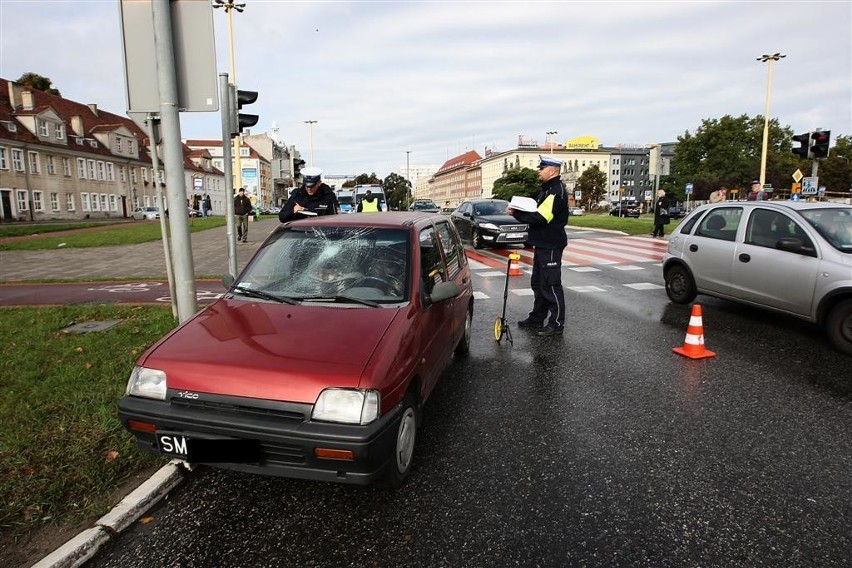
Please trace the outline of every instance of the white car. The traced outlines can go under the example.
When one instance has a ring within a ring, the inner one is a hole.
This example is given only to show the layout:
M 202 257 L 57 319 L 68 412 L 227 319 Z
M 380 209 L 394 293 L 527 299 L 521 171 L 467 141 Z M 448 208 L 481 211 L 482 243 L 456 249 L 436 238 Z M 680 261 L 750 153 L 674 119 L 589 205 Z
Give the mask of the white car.
M 663 275 L 667 294 L 672 301 L 684 304 L 692 302 L 698 294 L 704 294 L 784 313 L 824 326 L 830 343 L 841 352 L 852 355 L 852 206 L 840 203 L 779 201 L 752 201 L 748 202 L 724 202 L 702 206 L 690 213 L 670 235 L 667 252 L 663 259 Z
M 572 216 L 581 216 L 584 214 L 584 210 L 580 207 L 573 207 L 569 209 L 569 215 Z
M 139 207 L 134 210 L 131 216 L 134 220 L 156 220 L 160 218 L 159 208 L 155 206 L 148 206 L 146 207 Z

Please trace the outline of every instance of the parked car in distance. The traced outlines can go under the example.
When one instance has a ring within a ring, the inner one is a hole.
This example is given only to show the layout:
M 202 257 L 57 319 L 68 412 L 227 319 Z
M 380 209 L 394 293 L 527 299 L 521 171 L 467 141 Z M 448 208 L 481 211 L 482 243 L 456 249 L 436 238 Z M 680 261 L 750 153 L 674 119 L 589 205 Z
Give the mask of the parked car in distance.
M 688 211 L 684 208 L 679 206 L 670 206 L 668 209 L 669 213 L 669 217 L 673 219 L 679 219 L 685 217 Z
M 506 213 L 509 202 L 501 199 L 474 199 L 463 202 L 451 213 L 450 217 L 463 241 L 472 244 L 473 248 L 479 249 L 485 246 L 498 247 L 514 244 L 523 244 L 528 236 L 528 225 L 520 222 Z
M 131 217 L 135 220 L 156 220 L 160 218 L 159 208 L 155 206 L 147 206 L 145 207 L 138 207 L 132 212 Z
M 192 462 L 251 473 L 364 485 L 382 480 L 394 488 L 402 484 L 411 471 L 422 408 L 453 356 L 463 356 L 469 351 L 474 300 L 471 274 L 462 244 L 451 222 L 441 214 L 390 212 L 384 215 L 336 215 L 313 217 L 282 224 L 271 233 L 235 280 L 230 274 L 222 279 L 228 292 L 143 353 L 132 372 L 117 413 L 143 450 Z
M 569 215 L 572 216 L 581 216 L 584 214 L 584 210 L 580 207 L 573 207 L 569 209 Z
M 610 216 L 627 217 L 638 218 L 640 215 L 640 211 L 638 205 L 626 204 L 617 204 L 611 209 L 609 214 Z
M 409 211 L 434 212 L 436 213 L 442 210 L 435 204 L 433 200 L 429 199 L 415 199 L 409 206 Z
M 201 217 L 202 215 L 200 211 L 191 207 L 188 207 L 188 215 L 190 218 L 197 217 Z
M 663 275 L 667 294 L 672 301 L 684 304 L 692 302 L 698 294 L 704 294 L 784 313 L 824 326 L 830 343 L 842 352 L 852 356 L 852 206 L 838 203 L 778 201 L 718 202 L 698 207 L 670 234 L 667 253 L 663 257 Z

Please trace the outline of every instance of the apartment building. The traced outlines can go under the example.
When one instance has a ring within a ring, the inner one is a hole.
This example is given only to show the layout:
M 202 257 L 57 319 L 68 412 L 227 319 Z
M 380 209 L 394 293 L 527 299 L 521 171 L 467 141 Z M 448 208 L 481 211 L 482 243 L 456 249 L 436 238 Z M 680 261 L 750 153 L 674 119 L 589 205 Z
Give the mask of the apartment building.
M 429 180 L 427 194 L 416 193 L 418 198 L 431 198 L 441 207 L 455 207 L 465 199 L 478 198 L 482 193 L 482 184 L 480 163 L 482 158 L 476 151 L 472 150 L 447 160 Z

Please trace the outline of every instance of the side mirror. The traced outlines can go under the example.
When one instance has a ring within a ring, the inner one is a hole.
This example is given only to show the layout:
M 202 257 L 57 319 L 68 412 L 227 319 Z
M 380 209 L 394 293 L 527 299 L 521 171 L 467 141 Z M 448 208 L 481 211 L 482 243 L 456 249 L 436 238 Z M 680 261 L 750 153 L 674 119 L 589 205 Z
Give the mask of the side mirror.
M 428 295 L 429 303 L 431 304 L 443 301 L 457 296 L 460 294 L 460 290 L 455 282 L 449 281 L 451 282 L 442 282 L 435 285 L 430 295 Z
M 471 217 L 471 213 L 467 211 L 463 213 L 463 216 L 466 217 L 470 218 Z
M 223 275 L 221 280 L 222 284 L 226 290 L 229 290 L 235 282 L 235 277 L 229 273 Z

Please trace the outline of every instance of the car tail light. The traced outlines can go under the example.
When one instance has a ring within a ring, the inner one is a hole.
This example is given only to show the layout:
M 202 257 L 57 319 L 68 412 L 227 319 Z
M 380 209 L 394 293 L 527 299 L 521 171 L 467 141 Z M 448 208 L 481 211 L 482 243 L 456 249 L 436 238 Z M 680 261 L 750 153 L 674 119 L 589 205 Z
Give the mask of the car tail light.
M 151 423 L 144 422 L 136 420 L 128 420 L 128 428 L 131 430 L 135 430 L 143 432 L 152 433 L 156 433 L 156 425 Z
M 321 459 L 332 459 L 339 460 L 354 461 L 355 457 L 354 452 L 347 450 L 327 448 L 314 448 L 314 456 Z

